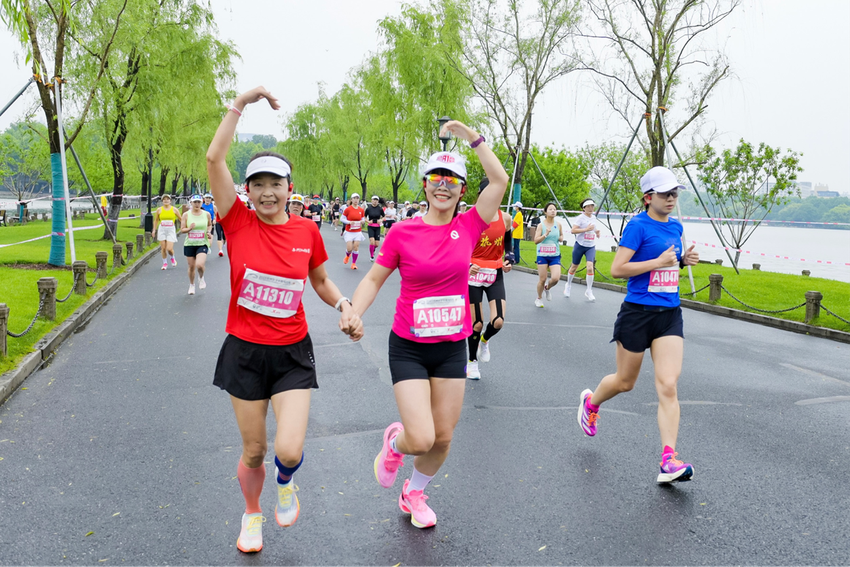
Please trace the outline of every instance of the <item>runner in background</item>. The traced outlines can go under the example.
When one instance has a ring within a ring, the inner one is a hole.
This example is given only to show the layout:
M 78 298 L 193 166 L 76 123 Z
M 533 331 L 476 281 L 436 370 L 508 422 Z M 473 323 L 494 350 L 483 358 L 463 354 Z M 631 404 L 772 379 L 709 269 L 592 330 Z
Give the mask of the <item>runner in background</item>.
M 336 197 L 331 208 L 332 222 L 334 230 L 337 230 L 339 224 L 340 214 L 340 209 L 341 205 L 340 202 L 340 198 Z
M 288 201 L 287 212 L 292 215 L 303 218 L 304 204 L 304 199 L 302 195 L 292 193 Z
M 177 264 L 174 255 L 174 245 L 177 241 L 177 235 L 175 225 L 179 220 L 180 216 L 177 211 L 172 205 L 172 199 L 170 195 L 163 195 L 162 200 L 162 206 L 157 209 L 154 214 L 154 231 L 160 244 L 162 260 L 162 270 L 166 270 L 169 260 L 166 256 L 170 257 L 170 263 L 175 268 Z
M 616 341 L 616 372 L 604 377 L 595 390 L 586 389 L 581 393 L 577 421 L 586 435 L 593 436 L 597 434 L 597 423 L 600 405 L 621 393 L 631 391 L 637 382 L 646 348 L 650 349 L 655 372 L 655 384 L 659 402 L 657 414 L 662 450 L 658 483 L 690 480 L 694 472 L 693 466 L 676 459 L 676 447 L 680 418 L 677 385 L 682 368 L 684 343 L 682 315 L 679 294 L 679 270 L 685 266 L 698 264 L 699 256 L 692 246 L 682 255 L 682 224 L 669 216 L 674 210 L 679 191 L 685 189 L 670 170 L 663 167 L 653 167 L 640 179 L 646 211 L 634 217 L 626 226 L 611 268 L 611 277 L 628 278 L 627 293 L 614 326 L 612 342 Z
M 374 262 L 375 256 L 375 252 L 379 244 L 381 236 L 381 224 L 385 218 L 383 209 L 380 205 L 380 198 L 375 194 L 371 199 L 371 203 L 365 207 L 365 215 L 369 240 L 370 260 Z
M 557 208 L 555 203 L 549 202 L 544 208 L 544 219 L 537 225 L 534 241 L 537 246 L 537 263 L 539 279 L 537 286 L 537 298 L 535 302 L 535 307 L 543 308 L 542 297 L 545 292 L 546 300 L 551 301 L 551 289 L 555 287 L 560 279 L 561 263 L 560 243 L 563 239 L 562 225 L 556 221 Z M 547 281 L 547 270 L 551 274 Z
M 188 295 L 194 295 L 196 291 L 195 284 L 195 275 L 197 270 L 199 289 L 205 289 L 206 285 L 204 277 L 206 259 L 208 254 L 213 222 L 211 215 L 203 207 L 203 198 L 196 194 L 190 198 L 190 209 L 182 215 L 181 224 L 181 233 L 186 233 L 187 235 L 184 241 L 184 255 L 187 259 L 189 284 Z
M 518 201 L 513 205 L 514 209 L 514 215 L 512 224 L 513 230 L 512 234 L 513 242 L 513 254 L 516 263 L 520 263 L 521 242 L 524 236 L 524 219 L 522 213 L 522 203 Z
M 423 189 L 430 206 L 427 216 L 399 224 L 388 234 L 375 263 L 356 290 L 353 301 L 354 314 L 363 316 L 388 278 L 397 268 L 401 277 L 401 288 L 389 341 L 389 365 L 401 421 L 390 424 L 385 431 L 381 450 L 375 459 L 374 472 L 380 485 L 388 489 L 393 485 L 405 455 L 416 455 L 411 478 L 405 481 L 398 502 L 402 511 L 410 515 L 414 526 L 424 528 L 436 525 L 436 513 L 427 505 L 424 490 L 447 458 L 454 430 L 461 413 L 465 388 L 466 339 L 471 333 L 471 320 L 466 300 L 469 261 L 476 243 L 495 215 L 508 183 L 508 178 L 498 159 L 484 143 L 484 138 L 460 122 L 450 120 L 442 127 L 441 136 L 449 132 L 470 143 L 491 183 L 478 201 L 476 209 L 462 215 L 457 213 L 457 203 L 466 190 L 466 167 L 460 154 L 439 152 L 431 156 L 424 169 Z M 352 324 L 344 313 L 339 321 L 342 329 Z
M 419 209 L 412 214 L 412 218 L 419 218 L 423 217 L 427 214 L 428 206 L 427 201 L 421 201 L 419 204 Z
M 467 212 L 468 208 L 468 204 L 466 202 L 462 201 L 461 201 L 458 206 L 458 213 L 461 214 Z
M 592 199 L 585 199 L 581 204 L 582 213 L 573 223 L 571 232 L 576 238 L 572 254 L 572 262 L 568 270 L 567 281 L 564 291 L 564 297 L 570 297 L 572 281 L 581 261 L 582 256 L 586 257 L 587 285 L 585 296 L 590 302 L 596 301 L 592 291 L 594 277 L 594 269 L 596 244 L 602 232 L 597 227 L 599 223 L 598 219 L 593 214 L 595 203 Z
M 384 211 L 384 215 L 385 219 L 383 225 L 385 229 L 385 234 L 388 233 L 393 224 L 397 221 L 398 213 L 393 200 L 388 201 L 386 209 Z
M 501 330 L 505 322 L 506 304 L 506 292 L 504 282 L 504 273 L 510 272 L 513 257 L 510 253 L 512 219 L 508 214 L 499 210 L 481 235 L 472 254 L 469 272 L 469 303 L 473 326 L 472 333 L 468 339 L 469 359 L 467 365 L 467 379 L 480 380 L 480 371 L 478 361 L 489 362 L 491 356 L 489 346 L 490 339 Z M 485 292 L 488 300 L 490 319 L 486 331 L 483 327 L 482 305 Z M 479 196 L 488 187 L 489 181 L 486 177 L 479 184 Z
M 318 195 L 314 195 L 311 203 L 308 208 L 308 211 L 312 220 L 316 223 L 318 228 L 321 229 L 322 223 L 323 207 L 320 199 L 321 199 Z
M 273 152 L 260 152 L 251 159 L 245 173 L 247 188 L 257 210 L 251 211 L 239 205 L 226 159 L 239 117 L 247 104 L 267 99 L 274 110 L 279 108 L 276 99 L 261 86 L 237 97 L 224 116 L 207 153 L 207 167 L 210 185 L 229 239 L 231 293 L 225 339 L 217 361 L 214 383 L 229 393 L 242 440 L 242 452 L 236 472 L 246 504 L 236 548 L 244 552 L 256 552 L 262 549 L 262 527 L 265 520 L 259 503 L 266 472 L 264 463 L 268 446 L 266 420 L 269 403 L 275 412 L 276 430 L 274 442 L 275 477 L 277 489 L 275 519 L 282 528 L 293 525 L 301 513 L 293 477 L 304 461 L 303 447 L 308 423 L 311 389 L 318 387 L 313 350 L 301 297 L 308 278 L 318 297 L 346 314 L 347 326 L 340 328 L 356 339 L 362 334 L 362 325 L 345 298 L 327 276 L 324 263 L 328 259 L 323 240 L 315 224 L 285 212 L 285 204 L 292 191 L 291 166 L 283 157 Z
M 362 231 L 363 220 L 365 215 L 364 209 L 359 206 L 360 199 L 359 194 L 355 193 L 351 197 L 351 205 L 345 208 L 341 214 L 341 221 L 344 225 L 344 240 L 346 244 L 346 255 L 344 259 L 344 264 L 347 264 L 350 258 L 352 259 L 351 269 L 356 271 L 359 252 L 359 244 L 364 239 Z

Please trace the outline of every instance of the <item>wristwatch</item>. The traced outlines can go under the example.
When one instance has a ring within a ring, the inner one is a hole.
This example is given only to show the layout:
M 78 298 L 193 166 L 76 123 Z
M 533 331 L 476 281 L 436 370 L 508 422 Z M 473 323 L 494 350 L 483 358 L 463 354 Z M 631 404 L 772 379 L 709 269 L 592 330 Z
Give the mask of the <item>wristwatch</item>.
M 350 304 L 351 304 L 351 300 L 349 298 L 342 296 L 336 303 L 334 307 L 338 311 L 342 312 L 342 301 L 346 301 Z

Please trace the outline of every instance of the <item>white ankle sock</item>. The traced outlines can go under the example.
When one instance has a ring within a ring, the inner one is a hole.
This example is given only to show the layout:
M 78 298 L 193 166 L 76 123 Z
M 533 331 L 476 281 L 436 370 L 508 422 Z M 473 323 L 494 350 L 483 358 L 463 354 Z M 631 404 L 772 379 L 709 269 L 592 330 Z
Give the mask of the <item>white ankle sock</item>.
M 431 481 L 433 478 L 433 476 L 428 476 L 423 474 L 417 470 L 416 471 L 415 466 L 408 487 L 408 491 L 418 490 L 423 491 Z
M 389 444 L 392 451 L 397 452 L 395 453 L 400 453 L 396 447 L 396 443 L 397 435 L 391 439 Z

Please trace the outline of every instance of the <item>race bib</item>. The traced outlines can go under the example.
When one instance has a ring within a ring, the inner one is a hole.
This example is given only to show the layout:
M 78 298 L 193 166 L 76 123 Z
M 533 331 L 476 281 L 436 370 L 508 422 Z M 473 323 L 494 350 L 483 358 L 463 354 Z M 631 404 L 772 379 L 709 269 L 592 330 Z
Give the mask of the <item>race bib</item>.
M 497 270 L 488 268 L 479 268 L 479 271 L 475 274 L 470 274 L 468 282 L 470 286 L 479 287 L 488 287 L 495 282 L 497 275 Z
M 596 236 L 594 232 L 593 231 L 589 231 L 589 232 L 584 233 L 584 237 L 585 241 L 594 241 Z
M 305 280 L 298 280 L 265 274 L 246 268 L 238 298 L 237 304 L 262 315 L 278 318 L 289 318 L 296 314 L 302 298 Z
M 171 228 L 174 227 L 174 221 L 172 220 L 165 220 L 161 221 L 160 226 L 165 227 Z
M 320 215 L 314 213 L 312 216 L 312 220 L 317 222 L 320 221 Z
M 354 221 L 349 224 L 351 232 L 352 231 L 360 231 L 362 225 L 360 221 Z
M 558 251 L 558 247 L 553 244 L 548 244 L 544 245 L 541 245 L 539 249 L 539 255 L 557 255 Z
M 413 302 L 414 327 L 413 332 L 416 337 L 430 337 L 454 335 L 463 329 L 464 315 L 464 310 L 469 309 L 462 294 L 452 296 L 440 296 L 418 299 Z
M 679 268 L 675 266 L 671 267 L 658 269 L 650 271 L 650 277 L 647 291 L 651 293 L 678 293 L 679 289 Z
M 191 239 L 196 240 L 200 240 L 205 238 L 205 232 L 203 231 L 191 230 L 188 233 L 188 238 Z

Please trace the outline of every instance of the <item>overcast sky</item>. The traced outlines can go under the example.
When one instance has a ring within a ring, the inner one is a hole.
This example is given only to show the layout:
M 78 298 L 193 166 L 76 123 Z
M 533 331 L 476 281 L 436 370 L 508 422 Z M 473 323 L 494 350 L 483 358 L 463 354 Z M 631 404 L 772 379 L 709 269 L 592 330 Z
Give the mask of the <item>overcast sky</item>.
M 721 84 L 709 101 L 708 123 L 722 134 L 718 144 L 733 145 L 742 137 L 754 143 L 763 142 L 804 153 L 801 180 L 824 183 L 841 193 L 850 192 L 850 32 L 850 0 L 749 0 L 714 36 L 731 60 L 735 76 Z M 239 91 L 263 84 L 282 100 L 281 113 L 251 107 L 240 124 L 240 131 L 282 136 L 282 122 L 286 112 L 317 97 L 320 81 L 331 94 L 345 82 L 349 71 L 380 45 L 375 25 L 383 16 L 400 14 L 401 1 L 391 0 L 211 0 L 222 36 L 234 42 L 243 59 L 236 62 Z M 626 141 L 631 130 L 612 114 L 600 97 L 574 73 L 547 88 L 536 110 L 532 140 L 538 144 L 574 147 L 611 140 Z M 5 28 L 0 33 L 0 104 L 5 104 L 27 79 L 29 71 L 21 66 L 21 50 Z M 0 129 L 21 115 L 20 103 L 0 118 Z

